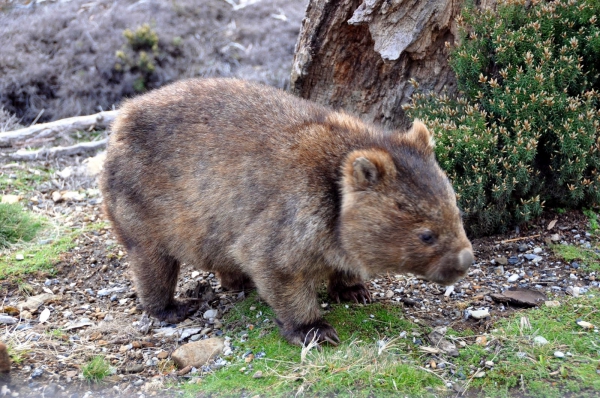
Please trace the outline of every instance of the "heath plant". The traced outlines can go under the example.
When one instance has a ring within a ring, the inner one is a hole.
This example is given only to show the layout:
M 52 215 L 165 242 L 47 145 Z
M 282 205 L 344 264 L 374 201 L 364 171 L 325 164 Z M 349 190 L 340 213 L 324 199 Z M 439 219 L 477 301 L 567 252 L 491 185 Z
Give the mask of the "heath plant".
M 441 165 L 453 181 L 470 230 L 477 235 L 505 230 L 508 226 L 527 221 L 540 214 L 544 206 L 574 208 L 600 203 L 600 112 L 599 108 L 600 72 L 600 3 L 596 1 L 531 1 L 513 0 L 499 3 L 496 11 L 480 10 L 468 5 L 457 21 L 461 32 L 458 46 L 451 51 L 450 63 L 456 75 L 459 89 L 458 97 L 418 92 L 405 108 L 411 117 L 421 118 L 436 132 L 436 154 Z

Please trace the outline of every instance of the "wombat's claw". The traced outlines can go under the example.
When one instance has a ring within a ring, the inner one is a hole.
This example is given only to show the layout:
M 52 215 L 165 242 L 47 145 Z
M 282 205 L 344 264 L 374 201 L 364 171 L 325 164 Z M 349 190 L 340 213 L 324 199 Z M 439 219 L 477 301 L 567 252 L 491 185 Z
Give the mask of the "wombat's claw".
M 170 304 L 164 309 L 160 311 L 153 315 L 160 320 L 169 323 L 178 323 L 182 321 L 197 311 L 199 307 L 199 300 L 177 300 Z
M 282 333 L 291 344 L 303 346 L 307 345 L 312 341 L 316 342 L 317 344 L 328 343 L 336 347 L 340 342 L 338 335 L 334 328 L 325 321 L 318 321 L 310 324 L 299 326 L 292 330 L 281 329 Z
M 360 283 L 350 286 L 345 286 L 339 285 L 335 287 L 335 290 L 329 292 L 330 297 L 338 303 L 341 301 L 347 301 L 354 302 L 358 304 L 366 304 L 371 302 L 371 296 L 369 291 L 364 284 Z

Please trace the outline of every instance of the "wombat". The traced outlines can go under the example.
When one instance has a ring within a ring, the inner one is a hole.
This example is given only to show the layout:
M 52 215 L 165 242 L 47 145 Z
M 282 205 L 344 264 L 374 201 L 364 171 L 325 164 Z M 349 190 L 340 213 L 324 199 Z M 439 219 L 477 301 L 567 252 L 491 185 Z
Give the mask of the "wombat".
M 11 367 L 9 354 L 8 353 L 7 347 L 4 343 L 0 342 L 0 383 L 10 381 L 10 367 Z
M 466 237 L 452 185 L 435 161 L 432 135 L 418 120 L 408 132 L 386 132 L 355 117 L 295 97 L 276 89 L 236 79 L 198 79 L 178 82 L 125 102 L 113 124 L 101 185 L 107 215 L 128 252 L 139 298 L 148 313 L 164 321 L 179 322 L 187 316 L 190 303 L 173 298 L 181 262 L 218 274 L 223 287 L 236 290 L 255 286 L 259 294 L 275 311 L 281 331 L 290 343 L 301 344 L 310 339 L 335 344 L 339 342 L 336 330 L 322 318 L 317 292 L 323 280 L 328 280 L 328 293 L 333 300 L 370 301 L 369 291 L 362 282 L 374 274 L 408 272 L 447 285 L 464 275 L 474 259 L 471 243 Z

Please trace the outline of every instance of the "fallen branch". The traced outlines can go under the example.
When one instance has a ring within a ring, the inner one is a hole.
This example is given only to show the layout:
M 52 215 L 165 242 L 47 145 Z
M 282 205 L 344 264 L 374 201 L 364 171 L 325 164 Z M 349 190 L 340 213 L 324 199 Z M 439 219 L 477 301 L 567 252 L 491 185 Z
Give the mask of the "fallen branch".
M 36 125 L 9 132 L 0 133 L 0 147 L 12 146 L 14 142 L 32 138 L 38 139 L 57 135 L 61 133 L 68 133 L 77 131 L 88 130 L 92 128 L 105 129 L 110 125 L 117 115 L 118 110 L 101 112 L 93 115 L 74 117 Z
M 107 139 L 102 139 L 102 140 L 90 142 L 86 142 L 70 146 L 64 147 L 45 148 L 35 151 L 20 150 L 9 155 L 10 158 L 14 160 L 33 160 L 43 158 L 49 158 L 59 156 L 65 156 L 76 155 L 106 147 Z
M 536 235 L 527 236 L 504 240 L 499 243 L 505 244 L 503 243 L 506 243 L 513 242 L 522 240 L 536 238 L 541 236 L 540 234 L 536 234 Z

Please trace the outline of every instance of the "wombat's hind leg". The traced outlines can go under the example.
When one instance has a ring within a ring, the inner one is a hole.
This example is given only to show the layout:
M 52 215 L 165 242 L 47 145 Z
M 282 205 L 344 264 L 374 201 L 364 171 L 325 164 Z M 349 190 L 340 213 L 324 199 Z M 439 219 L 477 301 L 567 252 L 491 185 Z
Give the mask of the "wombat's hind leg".
M 328 294 L 330 298 L 338 303 L 342 301 L 347 301 L 366 304 L 371 302 L 371 296 L 369 291 L 367 288 L 358 277 L 345 272 L 335 271 L 330 275 L 328 285 Z
M 200 303 L 192 300 L 184 301 L 175 299 L 174 297 L 180 265 L 179 261 L 171 256 L 155 253 L 149 253 L 139 247 L 129 248 L 131 263 L 135 270 L 134 274 L 136 278 L 135 282 L 138 295 L 145 311 L 162 321 L 170 323 L 177 323 L 183 320 L 191 313 L 196 311 Z
M 279 326 L 282 334 L 290 343 L 295 345 L 306 346 L 312 341 L 319 343 L 326 342 L 335 346 L 337 346 L 340 342 L 339 338 L 336 331 L 328 322 L 321 320 L 308 324 L 297 326 L 292 329 L 287 329 L 279 319 L 274 319 Z
M 251 278 L 247 275 L 240 271 L 226 272 L 228 271 L 220 271 L 215 273 L 219 279 L 222 287 L 228 290 L 233 291 L 248 291 L 256 287 L 255 286 Z

